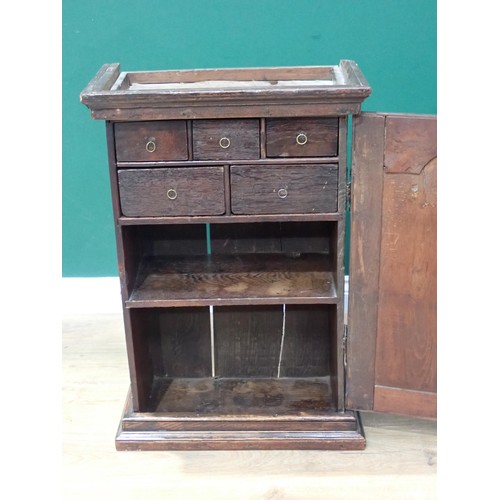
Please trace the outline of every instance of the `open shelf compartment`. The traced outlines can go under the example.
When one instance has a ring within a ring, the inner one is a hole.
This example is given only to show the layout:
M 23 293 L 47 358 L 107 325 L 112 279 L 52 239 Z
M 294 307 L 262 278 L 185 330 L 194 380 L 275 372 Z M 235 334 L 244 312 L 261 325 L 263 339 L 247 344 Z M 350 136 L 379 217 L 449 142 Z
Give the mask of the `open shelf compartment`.
M 137 308 L 126 311 L 134 325 L 135 341 L 145 349 L 136 355 L 135 365 L 143 375 L 139 389 L 140 408 L 133 408 L 133 401 L 129 395 L 116 440 L 117 449 L 197 449 L 260 448 L 271 443 L 278 448 L 292 448 L 363 449 L 365 441 L 357 414 L 339 411 L 336 354 L 336 305 L 288 305 L 163 308 Z
M 169 258 L 151 257 L 142 260 L 134 289 L 127 303 L 127 307 L 158 307 L 182 305 L 217 305 L 273 303 L 301 303 L 305 302 L 334 303 L 338 300 L 333 274 L 330 268 L 327 256 L 310 254 L 292 255 L 266 254 L 255 255 L 174 256 Z
M 335 329 L 336 305 L 287 305 L 162 308 L 141 308 L 129 310 L 130 320 L 136 332 L 136 342 L 144 347 L 143 352 L 134 360 L 142 373 L 147 373 L 138 389 L 140 393 L 140 411 L 176 414 L 229 416 L 245 414 L 256 415 L 298 414 L 327 415 L 337 410 L 335 349 L 336 341 Z
M 335 249 L 331 241 L 337 222 L 291 223 L 238 224 L 234 225 L 213 224 L 208 227 L 202 224 L 167 226 L 131 226 L 123 228 L 125 239 L 130 239 L 130 246 L 141 249 L 131 264 L 134 269 L 135 280 L 126 303 L 126 308 L 151 307 L 176 307 L 218 305 L 282 304 L 305 303 L 334 304 L 339 301 L 336 284 L 335 265 Z

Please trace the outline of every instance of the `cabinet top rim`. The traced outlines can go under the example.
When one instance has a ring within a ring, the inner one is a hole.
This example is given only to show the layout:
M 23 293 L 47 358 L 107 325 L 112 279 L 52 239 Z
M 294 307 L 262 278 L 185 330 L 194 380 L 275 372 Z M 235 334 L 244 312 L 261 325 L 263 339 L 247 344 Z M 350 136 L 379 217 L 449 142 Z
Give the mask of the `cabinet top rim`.
M 362 101 L 370 95 L 371 88 L 355 61 L 341 60 L 339 65 L 331 66 L 266 67 L 252 68 L 146 71 L 121 72 L 119 63 L 104 64 L 95 76 L 80 94 L 80 101 L 91 110 L 94 118 L 103 119 L 115 119 L 120 116 L 121 110 L 149 110 L 163 110 L 165 118 L 169 117 L 169 110 L 177 110 L 173 115 L 179 115 L 179 108 L 190 107 L 187 118 L 197 118 L 196 109 L 204 110 L 199 117 L 207 117 L 207 107 L 254 107 L 255 113 L 264 116 L 279 116 L 279 107 L 298 105 L 330 106 L 329 114 L 357 114 Z M 259 106 L 264 107 L 259 114 Z M 131 115 L 130 111 L 123 116 Z M 332 110 L 336 104 L 338 109 Z

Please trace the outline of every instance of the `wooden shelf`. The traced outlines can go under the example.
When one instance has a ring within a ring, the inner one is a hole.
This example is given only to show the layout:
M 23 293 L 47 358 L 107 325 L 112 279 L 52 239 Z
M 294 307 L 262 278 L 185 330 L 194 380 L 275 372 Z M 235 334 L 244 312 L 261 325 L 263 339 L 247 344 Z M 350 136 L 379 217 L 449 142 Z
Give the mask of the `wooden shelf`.
M 248 215 L 236 215 L 232 214 L 228 215 L 208 216 L 167 216 L 145 217 L 132 217 L 120 216 L 117 223 L 122 226 L 141 225 L 190 224 L 200 224 L 204 223 L 217 224 L 248 223 L 281 222 L 321 222 L 340 221 L 344 219 L 344 214 L 338 213 L 304 214 L 270 214 Z
M 330 377 L 264 379 L 202 378 L 187 378 L 169 379 L 165 377 L 157 380 L 156 385 L 158 392 L 152 403 L 152 411 L 133 412 L 129 393 L 116 438 L 117 450 L 139 450 L 258 449 L 269 447 L 275 449 L 364 449 L 366 442 L 358 414 L 351 411 L 337 412 L 333 404 Z
M 175 307 L 221 305 L 304 304 L 333 304 L 339 301 L 329 255 L 313 254 L 290 255 L 284 254 L 240 254 L 242 255 L 180 256 L 168 258 L 145 258 L 140 265 L 134 289 L 126 303 L 126 308 L 147 307 Z
M 176 161 L 172 160 L 166 161 L 117 161 L 116 165 L 118 169 L 135 168 L 151 168 L 174 167 L 184 167 L 189 168 L 195 166 L 210 166 L 233 165 L 248 165 L 249 159 L 232 159 L 230 160 L 180 160 Z M 339 162 L 339 156 L 330 156 L 320 157 L 317 156 L 313 157 L 303 157 L 281 158 L 275 157 L 254 159 L 250 162 L 254 165 L 295 165 L 299 163 L 304 165 L 311 164 L 327 164 Z
M 200 378 L 158 378 L 154 387 L 151 402 L 151 410 L 166 417 L 164 421 L 173 420 L 189 420 L 196 419 L 199 427 L 203 426 L 202 421 L 206 421 L 208 425 L 221 418 L 238 426 L 251 427 L 251 422 L 267 419 L 276 420 L 277 417 L 284 417 L 288 420 L 302 422 L 311 420 L 315 426 L 326 418 L 338 415 L 334 406 L 329 376 L 321 377 L 245 378 L 208 377 Z

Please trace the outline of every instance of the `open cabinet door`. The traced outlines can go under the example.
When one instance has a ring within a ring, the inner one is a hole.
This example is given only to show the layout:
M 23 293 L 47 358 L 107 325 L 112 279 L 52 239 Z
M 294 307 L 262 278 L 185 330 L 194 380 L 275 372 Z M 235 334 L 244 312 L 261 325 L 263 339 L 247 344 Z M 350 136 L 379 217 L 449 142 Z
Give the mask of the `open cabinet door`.
M 353 159 L 351 186 L 351 228 L 349 301 L 346 370 L 346 406 L 351 409 L 368 410 L 434 418 L 436 414 L 436 208 L 437 175 L 436 116 L 363 113 L 353 118 Z

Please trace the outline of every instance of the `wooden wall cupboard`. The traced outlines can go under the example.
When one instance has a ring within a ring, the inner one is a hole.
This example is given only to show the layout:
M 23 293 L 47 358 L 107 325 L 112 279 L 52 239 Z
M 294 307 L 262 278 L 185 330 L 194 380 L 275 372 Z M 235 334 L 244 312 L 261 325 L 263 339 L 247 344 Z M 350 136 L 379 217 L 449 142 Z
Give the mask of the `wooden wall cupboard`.
M 244 449 L 259 448 L 362 449 L 366 446 L 358 410 L 388 411 L 427 417 L 435 417 L 436 379 L 435 283 L 436 125 L 435 117 L 360 113 L 361 103 L 372 91 L 355 62 L 342 60 L 338 66 L 185 71 L 121 72 L 118 64 L 104 65 L 81 94 L 81 101 L 91 110 L 93 118 L 105 120 L 123 310 L 131 386 L 116 438 L 116 449 Z M 346 208 L 351 201 L 351 221 L 349 311 L 344 311 Z M 348 167 L 348 135 L 352 115 L 352 171 Z

